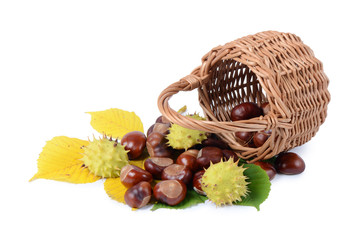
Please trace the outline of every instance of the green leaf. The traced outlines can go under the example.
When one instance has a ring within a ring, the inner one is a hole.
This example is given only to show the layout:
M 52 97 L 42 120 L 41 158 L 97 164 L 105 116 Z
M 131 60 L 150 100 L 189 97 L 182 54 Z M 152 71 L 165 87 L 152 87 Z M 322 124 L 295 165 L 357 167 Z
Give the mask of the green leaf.
M 267 198 L 269 194 L 270 190 L 271 182 L 270 184 L 269 178 L 266 172 L 260 167 L 256 165 L 252 164 L 244 164 L 244 167 L 247 168 L 244 172 L 244 173 L 246 177 L 247 175 L 249 184 L 247 185 L 250 191 L 249 194 L 240 201 L 233 203 L 236 205 L 250 206 L 254 206 L 258 211 L 260 210 L 260 206 Z
M 154 204 L 151 210 L 152 211 L 154 211 L 161 208 L 178 209 L 183 209 L 196 205 L 200 203 L 204 203 L 208 198 L 205 196 L 200 195 L 193 190 L 188 190 L 185 199 L 179 204 L 174 206 L 170 206 L 166 204 L 159 202 Z

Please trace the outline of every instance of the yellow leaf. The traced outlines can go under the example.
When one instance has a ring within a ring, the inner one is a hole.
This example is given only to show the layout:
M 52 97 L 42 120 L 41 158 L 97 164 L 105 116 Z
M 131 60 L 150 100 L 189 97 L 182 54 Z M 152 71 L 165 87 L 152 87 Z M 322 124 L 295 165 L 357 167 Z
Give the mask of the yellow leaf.
M 89 142 L 75 138 L 71 138 L 63 136 L 58 136 L 47 142 L 39 156 L 38 161 L 38 172 L 28 181 L 32 181 L 39 178 L 46 179 L 68 182 L 73 183 L 89 183 L 94 182 L 100 179 L 100 177 L 94 175 L 83 165 L 83 161 L 79 160 L 84 156 L 82 154 L 84 150 L 82 148 L 83 146 L 87 146 Z
M 91 115 L 91 126 L 97 131 L 102 134 L 106 134 L 107 136 L 111 136 L 114 138 L 121 138 L 127 133 L 133 131 L 139 131 L 143 132 L 143 125 L 140 119 L 134 112 L 130 112 L 114 108 L 102 111 L 91 112 L 87 112 Z
M 109 197 L 119 202 L 124 203 L 125 203 L 124 199 L 124 195 L 127 190 L 127 188 L 121 183 L 120 178 L 107 178 L 104 183 L 104 188 Z M 141 168 L 144 169 L 144 161 L 149 157 L 148 152 L 147 154 L 146 151 L 136 160 L 130 160 L 129 162 L 130 164 Z
M 124 199 L 124 195 L 127 190 L 127 188 L 121 183 L 120 178 L 107 178 L 104 183 L 104 189 L 110 198 L 112 198 L 112 199 L 122 203 L 125 203 Z
M 145 159 L 146 161 L 148 157 L 149 159 L 149 155 L 147 151 L 144 151 L 142 155 L 136 159 L 135 160 L 131 160 L 128 162 L 132 165 L 134 165 L 143 169 L 144 169 L 144 165 Z

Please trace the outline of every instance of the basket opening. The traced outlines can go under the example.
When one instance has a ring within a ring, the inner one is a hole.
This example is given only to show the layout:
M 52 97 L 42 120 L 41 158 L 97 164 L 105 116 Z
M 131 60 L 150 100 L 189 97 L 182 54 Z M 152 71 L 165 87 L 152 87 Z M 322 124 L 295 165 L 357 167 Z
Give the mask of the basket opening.
M 210 107 L 214 114 L 219 120 L 226 121 L 230 121 L 230 113 L 232 108 L 241 103 L 246 102 L 253 102 L 259 105 L 267 101 L 267 96 L 264 90 L 263 90 L 255 73 L 250 70 L 248 66 L 232 59 L 228 59 L 226 60 L 221 60 L 213 66 L 210 81 L 205 85 L 204 85 L 202 90 L 208 94 Z

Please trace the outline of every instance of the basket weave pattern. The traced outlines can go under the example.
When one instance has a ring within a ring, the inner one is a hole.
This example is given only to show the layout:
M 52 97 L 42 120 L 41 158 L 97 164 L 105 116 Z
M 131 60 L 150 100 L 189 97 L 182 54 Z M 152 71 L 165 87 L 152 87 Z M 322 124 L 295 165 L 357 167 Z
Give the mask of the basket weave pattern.
M 273 157 L 279 153 L 301 145 L 310 140 L 314 136 L 325 119 L 327 114 L 327 106 L 330 100 L 330 95 L 327 88 L 329 81 L 323 70 L 322 64 L 314 55 L 313 51 L 307 46 L 295 34 L 267 31 L 244 37 L 223 45 L 214 48 L 202 58 L 202 64 L 194 70 L 191 74 L 172 84 L 161 93 L 158 100 L 158 106 L 162 114 L 172 122 L 188 128 L 215 133 L 243 158 L 248 159 L 252 162 Z M 207 120 L 203 121 L 197 120 L 183 116 L 170 108 L 168 101 L 172 96 L 180 91 L 190 91 L 198 88 L 199 102 Z M 242 102 L 254 102 L 260 105 L 265 102 L 269 102 L 271 111 L 266 115 L 247 120 L 232 122 L 230 118 L 231 109 Z M 235 132 L 240 131 L 257 132 L 264 130 L 272 130 L 271 136 L 264 145 L 258 148 L 253 148 L 241 145 L 235 138 Z

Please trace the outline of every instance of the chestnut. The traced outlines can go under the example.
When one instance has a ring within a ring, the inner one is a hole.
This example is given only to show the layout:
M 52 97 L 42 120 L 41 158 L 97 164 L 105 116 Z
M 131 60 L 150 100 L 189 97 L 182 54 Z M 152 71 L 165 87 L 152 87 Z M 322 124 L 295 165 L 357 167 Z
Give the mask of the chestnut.
M 210 162 L 215 163 L 217 163 L 221 161 L 223 157 L 223 154 L 221 149 L 216 147 L 203 147 L 199 152 L 196 161 L 200 169 L 207 168 L 210 166 Z
M 121 145 L 125 145 L 125 150 L 126 150 L 130 151 L 126 154 L 128 154 L 129 159 L 135 159 L 139 157 L 143 152 L 146 146 L 146 138 L 145 134 L 139 131 L 133 131 L 124 135 L 121 140 Z
M 215 134 L 211 134 L 211 135 L 206 138 L 208 139 L 203 140 L 201 144 L 202 144 L 203 147 L 211 146 L 216 147 L 223 149 L 227 149 L 230 147 L 216 135 Z
M 194 174 L 193 181 L 193 188 L 197 193 L 201 195 L 205 195 L 206 197 L 206 193 L 202 190 L 202 186 L 201 181 L 203 176 L 205 172 L 205 170 L 201 170 L 199 171 Z
M 156 123 L 170 123 L 170 121 L 164 116 L 163 115 L 159 116 L 156 120 Z
M 153 194 L 155 198 L 155 199 L 168 205 L 172 206 L 176 205 L 180 203 L 185 199 L 187 191 L 187 187 L 186 186 L 182 181 L 176 180 L 164 180 L 157 183 L 154 188 Z
M 231 158 L 235 159 L 234 160 L 234 162 L 238 161 L 239 159 L 239 158 L 235 152 L 231 150 L 227 149 L 223 149 L 222 151 L 224 160 L 226 160 L 226 161 L 230 159 Z
M 129 188 L 143 181 L 150 182 L 153 180 L 152 174 L 136 166 L 132 165 L 127 165 L 121 169 L 120 178 L 120 179 L 122 183 L 125 187 Z
M 261 107 L 263 111 L 264 116 L 265 115 L 267 115 L 270 111 L 271 110 L 269 102 L 263 102 L 265 103 L 261 104 Z
M 195 172 L 198 168 L 198 166 L 196 160 L 199 150 L 193 149 L 191 149 L 184 152 L 179 155 L 176 161 L 176 164 L 184 165 L 188 167 L 191 171 Z
M 254 143 L 256 147 L 261 147 L 267 140 L 271 135 L 271 131 L 270 130 L 268 131 L 263 131 L 255 133 L 253 137 L 253 143 Z
M 191 170 L 187 167 L 183 165 L 176 164 L 172 164 L 164 169 L 162 173 L 161 178 L 163 180 L 178 180 L 182 181 L 185 185 L 189 185 L 191 183 L 193 175 Z
M 147 132 L 147 136 L 148 136 L 153 132 L 158 132 L 165 135 L 169 133 L 169 129 L 171 126 L 171 124 L 169 123 L 165 124 L 167 123 L 156 123 L 154 124 L 149 128 Z
M 156 179 L 161 179 L 162 175 L 162 171 L 167 167 L 174 163 L 174 161 L 170 158 L 166 158 L 152 157 L 145 160 L 144 164 L 145 170 L 152 174 L 152 176 Z
M 302 173 L 305 169 L 305 163 L 301 157 L 297 154 L 292 152 L 287 152 L 279 154 L 275 161 L 274 165 L 277 172 L 279 173 L 291 175 L 298 174 Z
M 234 107 L 231 112 L 231 120 L 234 121 L 245 120 L 249 119 L 263 115 L 263 110 L 256 104 L 252 102 L 244 102 Z
M 133 186 L 126 191 L 124 197 L 126 204 L 133 208 L 141 208 L 148 204 L 152 196 L 152 188 L 150 183 L 148 182 L 139 182 L 139 183 Z
M 247 145 L 252 142 L 253 137 L 255 133 L 253 132 L 239 132 L 241 131 L 235 133 L 235 135 L 236 139 L 239 143 L 243 145 Z
M 165 136 L 164 134 L 157 132 L 152 132 L 147 138 L 146 144 L 147 150 L 150 156 L 153 157 L 166 157 L 168 158 L 172 156 L 173 152 L 171 148 L 167 146 Z
M 153 131 L 153 127 L 154 129 L 155 124 L 153 124 L 148 128 L 147 132 L 147 136 L 149 136 Z
M 258 161 L 253 164 L 260 166 L 263 170 L 265 170 L 269 178 L 269 180 L 271 180 L 275 177 L 276 173 L 277 173 L 275 168 L 274 168 L 272 164 L 266 162 Z
M 154 125 L 153 132 L 158 132 L 162 134 L 167 135 L 169 133 L 169 129 L 171 126 L 171 124 L 169 123 L 155 123 Z

